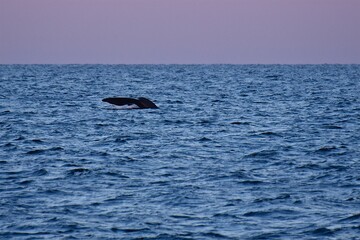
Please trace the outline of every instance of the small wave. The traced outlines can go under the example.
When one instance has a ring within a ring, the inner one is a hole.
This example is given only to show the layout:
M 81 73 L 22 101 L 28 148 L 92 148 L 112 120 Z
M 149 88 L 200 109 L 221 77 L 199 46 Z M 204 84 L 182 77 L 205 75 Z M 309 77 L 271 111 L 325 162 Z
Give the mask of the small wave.
M 167 124 L 191 124 L 192 122 L 185 120 L 178 119 L 176 120 L 169 120 L 168 119 L 164 120 L 164 123 Z
M 8 175 L 7 178 L 8 179 L 14 179 L 18 177 L 16 175 L 22 176 L 20 175 L 26 174 L 26 171 L 21 171 L 21 170 L 19 171 L 10 171 L 4 172 L 2 173 L 6 175 L 4 176 Z
M 48 174 L 48 171 L 45 169 L 40 169 L 34 172 L 33 173 L 34 176 L 43 176 Z
M 103 127 L 110 126 L 110 124 L 102 123 L 97 123 L 94 125 L 100 128 Z
M 269 239 L 285 239 L 284 236 L 286 236 L 287 233 L 285 232 L 274 233 L 268 232 L 270 233 L 263 233 L 256 235 L 252 236 L 250 239 L 266 240 Z
M 104 157 L 112 155 L 106 151 L 92 151 L 90 154 L 90 155 L 95 156 L 101 156 Z
M 348 169 L 348 167 L 343 165 L 338 165 L 332 164 L 334 165 L 329 165 L 325 167 L 325 168 L 329 170 L 342 171 L 347 171 Z
M 44 149 L 34 149 L 27 152 L 26 153 L 26 154 L 33 155 L 41 154 L 47 152 L 56 151 L 60 151 L 65 150 L 61 147 L 52 147 L 54 148 Z
M 249 179 L 252 177 L 244 170 L 236 170 L 238 171 L 231 172 L 231 177 L 238 179 Z
M 16 147 L 14 144 L 9 142 L 10 143 L 7 143 L 3 146 L 7 148 L 13 147 Z
M 72 169 L 67 172 L 67 175 L 72 176 L 80 176 L 89 174 L 91 171 L 91 170 L 84 168 L 74 168 L 76 169 Z
M 47 150 L 41 149 L 34 149 L 36 150 L 31 150 L 26 153 L 27 154 L 33 155 L 36 154 L 40 154 L 46 151 Z
M 65 149 L 61 147 L 60 147 L 54 147 L 46 150 L 51 151 L 61 151 Z
M 116 136 L 114 140 L 114 142 L 119 143 L 124 143 L 130 140 L 134 140 L 135 138 L 133 136 L 125 135 L 119 135 L 121 136 Z
M 255 211 L 250 211 L 246 213 L 243 214 L 243 216 L 248 217 L 261 217 L 271 215 L 293 215 L 297 213 L 297 212 L 292 210 L 286 209 L 273 209 L 275 210 L 271 210 Z
M 251 211 L 249 212 L 248 212 L 244 214 L 243 215 L 243 216 L 248 217 L 260 217 L 268 215 L 272 213 L 273 212 L 267 211 Z
M 332 230 L 328 228 L 324 227 L 319 227 L 321 228 L 318 228 L 309 232 L 310 233 L 315 235 L 324 236 L 329 236 L 333 235 L 336 231 L 337 230 Z
M 160 181 L 155 181 L 149 183 L 152 185 L 165 186 L 169 185 L 169 181 L 164 181 L 158 180 Z
M 352 221 L 359 220 L 360 218 L 360 213 L 356 213 L 358 214 L 354 214 L 348 217 L 344 218 L 338 221 L 343 222 Z
M 203 119 L 201 120 L 197 123 L 205 125 L 213 123 L 212 122 L 212 121 L 207 119 Z
M 322 126 L 324 129 L 343 129 L 343 127 L 335 125 L 331 125 L 325 124 Z
M 346 201 L 356 201 L 357 199 L 358 198 L 350 197 L 345 200 Z
M 40 239 L 47 238 L 46 236 L 50 234 L 51 233 L 46 231 L 40 232 L 31 232 L 31 230 L 36 229 L 33 227 L 19 227 L 20 230 L 24 229 L 26 231 L 12 232 L 4 232 L 0 233 L 0 234 L 1 239 L 14 239 L 12 238 L 21 239 Z M 36 236 L 38 237 L 35 237 Z
M 213 217 L 218 218 L 232 219 L 236 219 L 240 218 L 236 215 L 227 213 L 217 213 L 213 215 Z
M 60 194 L 62 195 L 66 194 L 64 192 L 57 189 L 48 189 L 43 192 L 47 195 L 49 194 L 50 195 L 56 195 Z
M 211 139 L 206 137 L 203 137 L 198 140 L 201 142 L 206 142 L 213 141 Z
M 6 111 L 2 111 L 1 114 L 2 115 L 4 115 L 8 113 L 12 113 L 11 112 L 10 110 L 4 110 Z M 6 122 L 1 122 L 1 124 L 4 124 Z
M 178 214 L 173 214 L 175 215 L 170 215 L 170 217 L 178 219 L 201 219 L 198 217 L 196 217 L 188 215 Z
M 129 178 L 131 178 L 127 176 L 120 173 L 108 171 L 107 171 L 102 174 L 113 177 L 125 179 Z
M 124 194 L 114 197 L 106 199 L 104 202 L 108 203 L 120 201 L 128 200 L 133 198 L 135 196 L 131 194 Z
M 20 136 L 14 140 L 18 141 L 25 140 L 25 137 L 23 136 Z
M 276 197 L 270 198 L 262 197 L 264 198 L 258 198 L 254 200 L 255 203 L 264 202 L 270 202 L 278 200 L 284 200 L 289 199 L 291 198 L 290 194 L 280 194 L 280 195 Z
M 23 185 L 28 185 L 32 183 L 33 182 L 35 181 L 31 180 L 25 180 L 23 181 L 22 181 L 18 184 Z
M 259 135 L 270 136 L 282 136 L 280 134 L 270 131 L 267 131 L 259 133 Z
M 259 157 L 261 158 L 268 157 L 272 157 L 278 154 L 276 150 L 263 150 L 255 152 L 245 155 L 245 158 L 255 158 Z
M 141 237 L 141 239 L 146 239 L 163 240 L 185 240 L 194 239 L 193 234 L 194 233 L 185 233 L 181 234 L 177 233 L 178 234 L 172 234 L 162 233 L 155 236 L 147 237 Z
M 324 146 L 315 151 L 318 152 L 329 152 L 337 149 L 337 147 L 335 146 Z
M 234 121 L 235 122 L 231 122 L 230 124 L 237 125 L 249 125 L 252 123 L 248 122 Z
M 260 180 L 243 180 L 245 181 L 240 181 L 237 183 L 248 185 L 257 185 L 265 183 L 266 182 L 264 182 Z
M 283 76 L 281 75 L 268 75 L 266 76 L 265 77 L 265 78 L 275 80 L 277 80 Z
M 115 227 L 111 228 L 111 231 L 116 232 L 132 233 L 137 232 L 149 231 L 151 229 L 147 228 L 120 228 Z
M 318 164 L 312 163 L 309 163 L 301 165 L 295 168 L 299 169 L 306 169 L 317 170 L 323 168 Z
M 127 139 L 123 138 L 117 138 L 113 141 L 116 143 L 126 143 L 127 141 Z
M 208 238 L 221 239 L 234 239 L 230 237 L 220 233 L 211 231 L 209 232 L 203 233 L 202 235 L 207 238 L 210 237 Z

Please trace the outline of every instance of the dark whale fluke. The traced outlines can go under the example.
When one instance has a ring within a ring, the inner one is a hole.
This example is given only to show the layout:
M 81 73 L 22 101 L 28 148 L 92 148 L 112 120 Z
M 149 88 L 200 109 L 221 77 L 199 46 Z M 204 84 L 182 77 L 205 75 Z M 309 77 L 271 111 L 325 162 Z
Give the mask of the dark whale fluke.
M 137 107 L 142 109 L 147 108 L 158 108 L 153 102 L 146 98 L 141 97 L 137 99 L 131 98 L 114 97 L 112 98 L 106 98 L 101 101 L 106 102 L 119 106 L 130 105 L 136 105 Z

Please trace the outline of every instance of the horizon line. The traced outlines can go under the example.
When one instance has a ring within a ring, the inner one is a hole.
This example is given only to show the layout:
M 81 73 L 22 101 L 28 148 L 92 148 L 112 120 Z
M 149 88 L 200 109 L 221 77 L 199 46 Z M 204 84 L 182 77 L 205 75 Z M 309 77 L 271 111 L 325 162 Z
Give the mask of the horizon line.
M 0 65 L 360 65 L 360 63 L 0 63 Z

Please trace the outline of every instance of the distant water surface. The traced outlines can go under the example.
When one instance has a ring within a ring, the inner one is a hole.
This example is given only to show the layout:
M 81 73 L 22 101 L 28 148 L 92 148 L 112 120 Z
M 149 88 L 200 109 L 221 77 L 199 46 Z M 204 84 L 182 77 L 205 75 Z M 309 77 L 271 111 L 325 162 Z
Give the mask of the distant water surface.
M 360 235 L 360 65 L 0 65 L 0 239 L 33 239 L 229 239 L 357 239 Z M 112 96 L 146 97 L 154 101 L 160 109 L 121 110 L 100 100 Z

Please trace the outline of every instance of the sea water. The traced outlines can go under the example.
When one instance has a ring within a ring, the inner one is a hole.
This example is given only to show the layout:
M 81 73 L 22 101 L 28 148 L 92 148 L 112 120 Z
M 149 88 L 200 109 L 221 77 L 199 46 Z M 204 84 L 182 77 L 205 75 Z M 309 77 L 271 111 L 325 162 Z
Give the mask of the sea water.
M 0 239 L 7 239 L 283 239 L 357 239 L 360 235 L 360 65 L 0 65 Z M 124 110 L 101 101 L 105 97 L 146 97 L 155 102 L 159 109 Z

